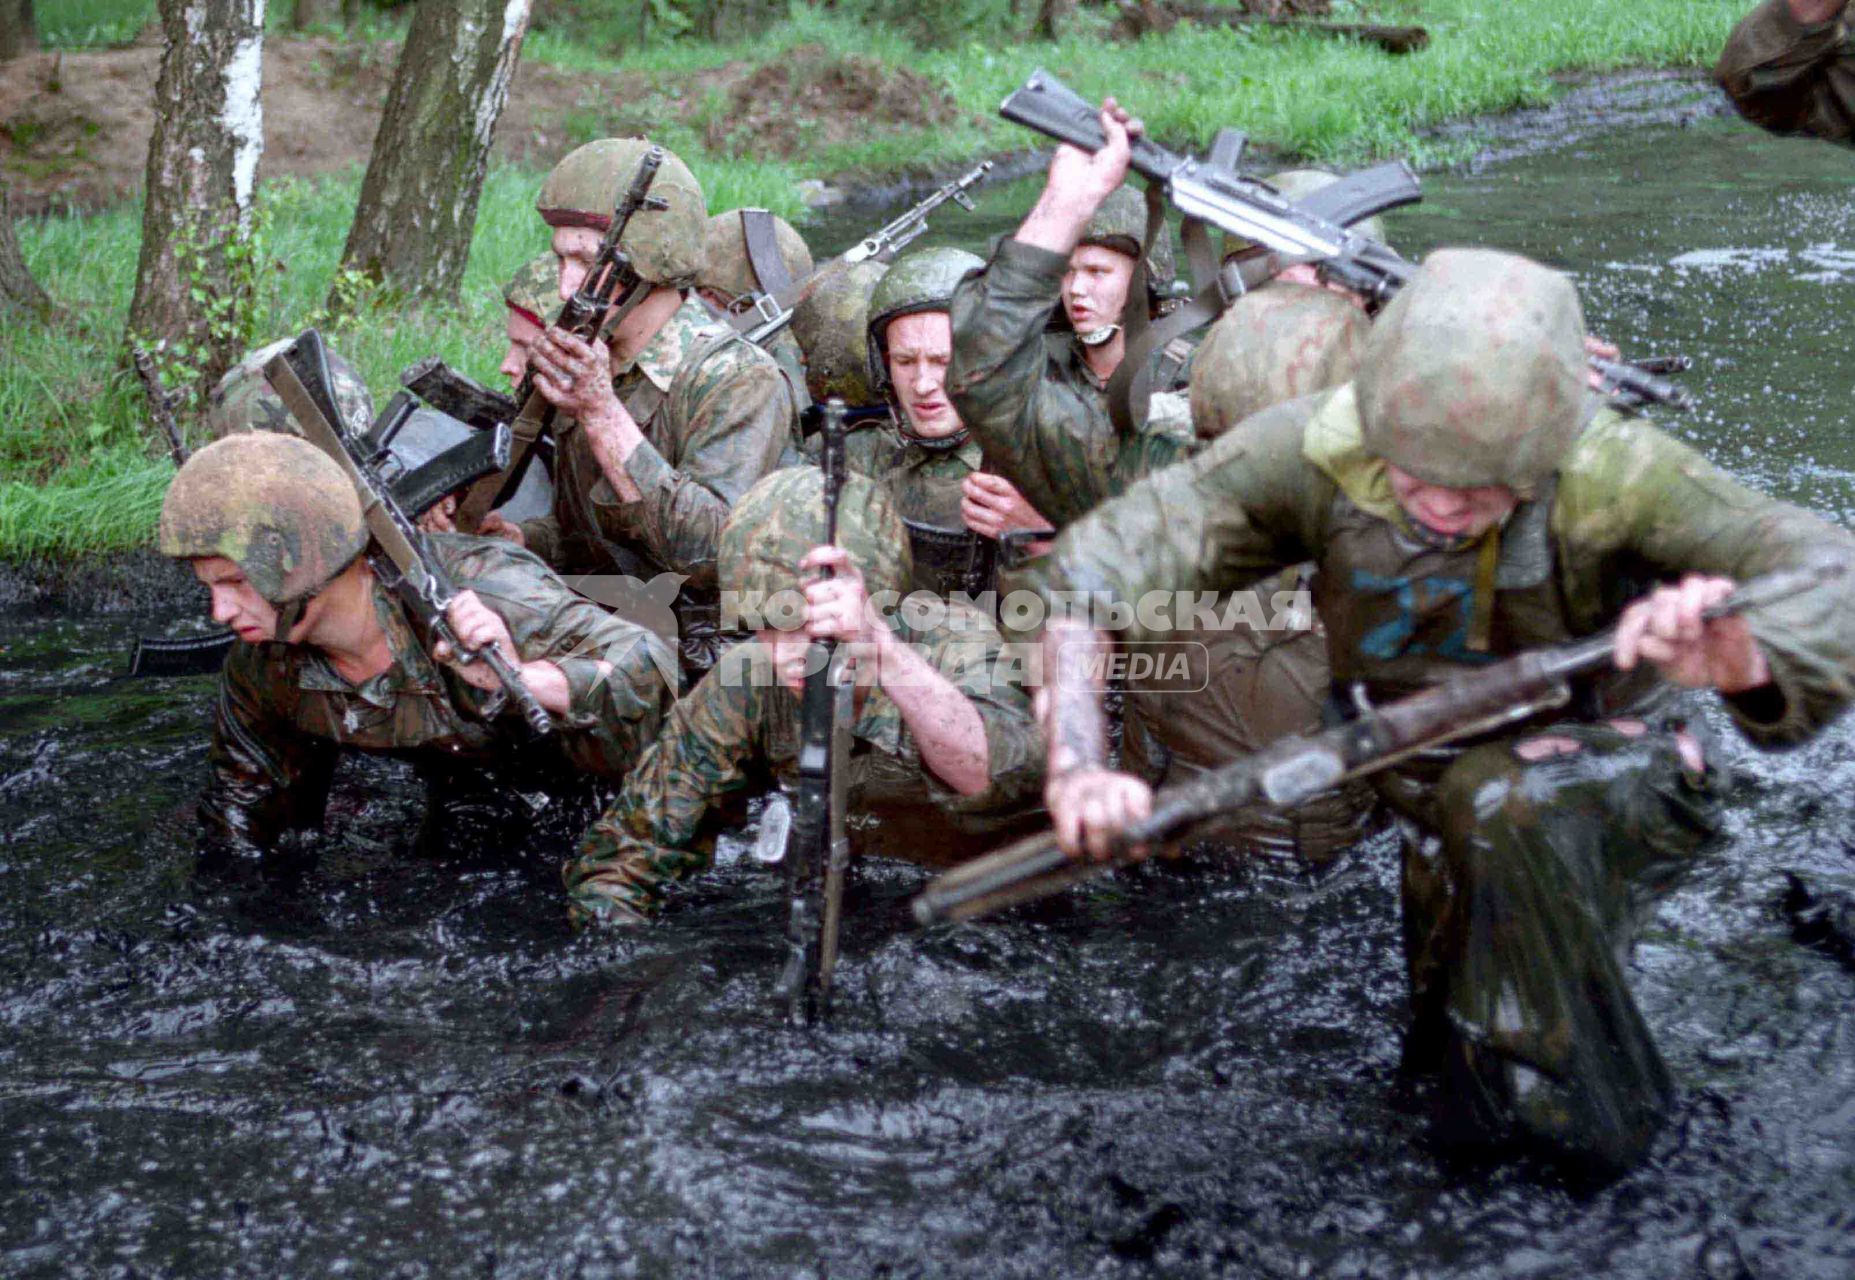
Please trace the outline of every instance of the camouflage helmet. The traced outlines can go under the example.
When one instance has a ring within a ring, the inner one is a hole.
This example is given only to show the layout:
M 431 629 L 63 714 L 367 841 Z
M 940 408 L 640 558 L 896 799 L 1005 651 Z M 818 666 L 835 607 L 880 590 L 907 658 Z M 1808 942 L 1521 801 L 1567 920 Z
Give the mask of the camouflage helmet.
M 280 433 L 256 432 L 233 435 L 202 448 L 179 469 L 165 495 L 158 523 L 158 550 L 165 556 L 182 559 L 222 557 L 236 564 L 264 600 L 280 606 L 314 595 L 340 573 L 365 549 L 368 537 L 357 492 L 338 464 L 309 442 Z
M 667 210 L 645 209 L 633 215 L 620 244 L 640 276 L 650 283 L 679 288 L 693 287 L 701 268 L 708 209 L 699 183 L 681 159 L 667 149 L 648 194 L 668 202 Z M 631 182 L 651 143 L 641 138 L 608 138 L 585 144 L 561 160 L 544 180 L 537 199 L 536 209 L 551 228 L 582 227 L 602 232 L 610 227 L 615 205 Z
M 1198 436 L 1214 439 L 1248 417 L 1270 406 L 1351 381 L 1372 323 L 1358 306 L 1332 290 L 1276 281 L 1242 296 L 1213 324 L 1194 357 L 1190 391 L 1191 417 Z
M 203 422 L 214 440 L 249 431 L 265 431 L 301 435 L 301 430 L 264 375 L 264 366 L 295 340 L 283 339 L 247 354 L 220 379 L 209 395 Z M 347 429 L 357 435 L 364 434 L 372 424 L 374 409 L 367 387 L 354 367 L 330 349 L 327 355 L 335 399 Z
M 742 216 L 750 212 L 765 213 L 761 210 L 738 209 L 716 214 L 708 220 L 705 233 L 702 270 L 697 279 L 697 287 L 726 294 L 730 300 L 738 296 L 768 291 L 769 284 L 761 280 L 750 257 Z M 811 273 L 814 264 L 811 253 L 802 236 L 785 219 L 769 214 L 778 255 L 790 277 L 798 281 Z
M 854 406 L 878 404 L 883 397 L 871 384 L 868 351 L 868 319 L 871 296 L 889 268 L 883 263 L 868 259 L 845 268 L 822 273 L 814 288 L 795 307 L 790 330 L 805 355 L 807 387 L 815 402 L 821 403 L 835 394 Z
M 721 589 L 764 601 L 784 591 L 800 589 L 808 579 L 799 568 L 800 559 L 824 541 L 823 471 L 808 465 L 779 470 L 761 479 L 736 501 L 718 542 L 717 569 Z M 862 574 L 870 596 L 883 591 L 906 593 L 913 569 L 907 531 L 886 487 L 852 471 L 846 478 L 838 502 L 838 545 L 845 549 Z
M 558 284 L 559 274 L 558 261 L 551 252 L 529 261 L 517 270 L 503 288 L 502 295 L 507 308 L 538 326 L 546 327 L 559 309 Z
M 1145 196 L 1133 187 L 1124 185 L 1108 195 L 1085 226 L 1079 244 L 1103 247 L 1137 259 L 1145 240 L 1147 221 L 1147 208 Z M 1162 227 L 1146 263 L 1148 290 L 1158 290 L 1174 278 L 1175 264 L 1169 228 Z
M 1505 485 L 1527 498 L 1556 468 L 1582 428 L 1590 402 L 1584 350 L 1585 326 L 1576 290 L 1567 276 L 1518 255 L 1483 249 L 1443 249 L 1434 253 L 1376 321 L 1365 345 L 1355 383 L 1364 443 L 1369 451 L 1427 483 L 1458 488 Z
M 907 253 L 895 261 L 869 298 L 866 351 L 871 384 L 879 394 L 886 394 L 890 387 L 886 333 L 889 323 L 900 316 L 924 312 L 949 310 L 956 285 L 970 272 L 984 268 L 984 262 L 976 255 L 955 247 L 940 247 Z
M 1271 176 L 1265 181 L 1285 198 L 1298 202 L 1340 181 L 1340 176 L 1322 170 L 1312 169 L 1292 169 Z M 1379 216 L 1373 215 L 1351 224 L 1349 229 L 1381 244 L 1388 244 L 1384 222 Z M 1223 256 L 1243 255 L 1260 248 L 1254 242 L 1240 236 L 1225 234 Z

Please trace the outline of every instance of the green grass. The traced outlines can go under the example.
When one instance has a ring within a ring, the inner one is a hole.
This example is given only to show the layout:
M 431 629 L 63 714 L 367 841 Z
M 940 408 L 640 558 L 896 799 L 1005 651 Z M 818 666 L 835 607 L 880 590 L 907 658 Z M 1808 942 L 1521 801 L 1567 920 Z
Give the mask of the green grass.
M 1405 59 L 1335 40 L 1269 31 L 1186 28 L 1131 44 L 1107 42 L 1092 19 L 1055 45 L 1002 39 L 1003 0 L 966 0 L 947 8 L 930 44 L 921 44 L 901 6 L 873 0 L 825 11 L 795 4 L 790 17 L 759 35 L 716 44 L 681 38 L 635 48 L 637 5 L 585 0 L 593 19 L 544 25 L 530 38 L 525 57 L 585 71 L 645 78 L 652 92 L 592 102 L 566 124 L 569 138 L 590 138 L 612 126 L 602 112 L 621 110 L 690 161 L 716 210 L 753 204 L 800 216 L 796 184 L 802 177 L 936 171 L 985 152 L 1036 145 L 1032 136 L 995 118 L 996 103 L 1037 65 L 1053 69 L 1086 96 L 1116 92 L 1162 139 L 1203 145 L 1220 126 L 1237 125 L 1264 147 L 1335 164 L 1395 153 L 1432 161 L 1448 154 L 1422 132 L 1442 122 L 1549 101 L 1559 74 L 1637 66 L 1707 66 L 1748 0 L 1506 0 L 1391 0 L 1339 8 L 1431 27 L 1432 47 Z M 148 539 L 170 464 L 151 458 L 140 391 L 115 365 L 135 269 L 140 211 L 128 207 L 90 216 L 25 219 L 20 228 L 30 266 L 67 311 L 62 325 L 10 324 L 0 365 L 0 557 L 134 547 Z M 805 46 L 912 70 L 943 88 L 967 120 L 926 131 L 883 132 L 811 150 L 801 161 L 751 155 L 752 138 L 730 133 L 722 95 L 686 92 L 688 78 L 735 61 L 774 62 Z M 434 352 L 489 382 L 501 351 L 498 284 L 547 241 L 530 205 L 539 174 L 499 166 L 486 185 L 461 303 L 453 307 L 375 307 L 330 335 L 381 396 L 395 386 L 398 369 Z M 352 215 L 359 174 L 337 179 L 266 184 L 270 257 L 254 332 L 266 338 L 296 331 L 323 304 Z M 107 44 L 132 36 L 153 9 L 152 0 L 66 0 L 38 5 L 47 45 Z M 403 19 L 404 10 L 368 14 L 368 30 L 384 35 Z M 901 26 L 865 26 L 859 14 L 896 16 Z M 724 139 L 717 155 L 702 145 L 710 135 Z

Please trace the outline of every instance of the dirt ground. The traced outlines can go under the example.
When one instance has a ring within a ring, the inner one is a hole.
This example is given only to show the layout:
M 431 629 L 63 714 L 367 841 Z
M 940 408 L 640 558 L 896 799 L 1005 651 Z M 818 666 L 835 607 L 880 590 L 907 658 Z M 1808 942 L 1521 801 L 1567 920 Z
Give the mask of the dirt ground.
M 615 76 L 521 63 L 496 137 L 498 156 L 539 165 L 592 137 L 647 132 L 673 120 L 696 126 L 711 151 L 725 156 L 751 144 L 762 155 L 788 156 L 818 144 L 949 123 L 961 113 L 943 91 L 911 72 L 809 46 L 791 51 L 773 65 L 741 62 L 676 78 L 630 73 Z M 135 194 L 142 182 L 160 57 L 159 38 L 127 48 L 30 56 L 0 65 L 0 169 L 19 214 L 61 206 L 96 208 Z M 325 38 L 269 39 L 265 45 L 262 94 L 266 143 L 259 176 L 316 175 L 365 165 L 398 54 L 396 42 L 345 44 Z

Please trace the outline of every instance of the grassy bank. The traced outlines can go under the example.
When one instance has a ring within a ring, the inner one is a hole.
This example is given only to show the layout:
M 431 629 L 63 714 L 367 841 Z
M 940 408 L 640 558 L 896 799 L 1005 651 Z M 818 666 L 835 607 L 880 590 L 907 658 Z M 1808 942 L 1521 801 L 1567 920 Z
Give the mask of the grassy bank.
M 753 203 L 797 214 L 800 178 L 836 175 L 880 176 L 943 166 L 982 153 L 1025 146 L 1029 135 L 992 117 L 997 101 L 1037 65 L 1051 67 L 1087 95 L 1116 92 L 1170 142 L 1203 143 L 1222 125 L 1239 124 L 1261 145 L 1337 164 L 1388 154 L 1449 159 L 1422 131 L 1446 121 L 1549 101 L 1562 73 L 1709 63 L 1750 0 L 1508 0 L 1384 0 L 1363 9 L 1378 20 L 1427 24 L 1434 38 L 1426 52 L 1400 59 L 1344 42 L 1282 32 L 1184 27 L 1130 44 L 1107 41 L 1105 23 L 1085 17 L 1057 44 L 1004 41 L 995 21 L 1004 4 L 954 4 L 929 45 L 902 27 L 859 23 L 850 4 L 827 13 L 802 7 L 769 31 L 733 42 L 665 41 L 627 52 L 619 46 L 636 31 L 629 18 L 542 28 L 530 41 L 527 57 L 573 68 L 653 78 L 647 127 L 691 161 L 717 209 Z M 140 212 L 129 207 L 99 214 L 25 220 L 20 228 L 30 265 L 67 312 L 58 324 L 10 323 L 0 364 L 0 557 L 123 549 L 147 541 L 170 467 L 149 457 L 141 392 L 114 367 L 135 270 Z M 756 155 L 753 129 L 732 127 L 721 95 L 681 92 L 703 72 L 736 61 L 789 66 L 800 49 L 919 74 L 956 104 L 958 119 L 920 130 L 852 131 L 789 159 Z M 422 309 L 368 308 L 333 337 L 383 398 L 402 366 L 437 351 L 487 380 L 501 351 L 495 285 L 547 242 L 529 207 L 539 175 L 504 167 L 490 175 L 460 306 Z M 359 175 L 336 180 L 270 183 L 262 193 L 269 262 L 252 331 L 259 340 L 291 332 L 313 320 L 327 293 L 352 213 Z M 69 44 L 103 44 L 137 28 L 145 0 L 75 0 L 67 10 Z M 576 142 L 639 116 L 637 101 L 589 106 L 573 122 Z M 389 13 L 370 19 L 386 35 L 402 20 Z

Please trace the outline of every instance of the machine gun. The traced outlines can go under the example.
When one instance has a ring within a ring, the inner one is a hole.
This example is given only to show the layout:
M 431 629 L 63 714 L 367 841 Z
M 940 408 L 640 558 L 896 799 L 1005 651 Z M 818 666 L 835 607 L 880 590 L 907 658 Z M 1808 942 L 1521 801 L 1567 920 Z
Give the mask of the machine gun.
M 783 849 L 770 850 L 768 859 L 786 862 L 790 893 L 786 961 L 775 987 L 776 998 L 795 1024 L 828 1016 L 841 922 L 842 898 L 849 856 L 845 811 L 854 687 L 841 667 L 833 640 L 816 640 L 807 655 L 807 672 L 801 703 L 798 778 Z M 835 543 L 839 497 L 847 473 L 843 400 L 834 397 L 826 404 L 821 455 L 827 543 Z M 779 837 L 777 826 L 762 839 Z
M 410 515 L 396 501 L 390 486 L 373 463 L 364 443 L 355 439 L 343 425 L 332 393 L 326 351 L 319 331 L 310 328 L 264 366 L 266 377 L 303 431 L 306 439 L 334 460 L 356 488 L 370 536 L 369 565 L 374 574 L 432 639 L 445 642 L 462 662 L 484 661 L 498 677 L 508 698 L 515 703 L 532 731 L 539 736 L 552 732 L 552 719 L 501 652 L 493 647 L 476 650 L 462 644 L 451 625 L 447 611 L 458 592 Z
M 1275 255 L 1266 275 L 1298 262 L 1314 263 L 1323 279 L 1360 294 L 1373 309 L 1386 304 L 1417 270 L 1417 266 L 1383 244 L 1348 229 L 1345 223 L 1366 215 L 1322 213 L 1313 201 L 1292 202 L 1263 181 L 1243 176 L 1220 158 L 1221 144 L 1209 160 L 1174 153 L 1145 137 L 1132 139 L 1131 168 L 1154 184 L 1187 221 L 1211 225 L 1265 247 Z M 1041 68 L 1000 104 L 1001 117 L 1091 153 L 1106 145 L 1099 123 L 1099 109 Z M 1627 363 L 1593 360 L 1592 366 L 1607 390 L 1632 403 L 1661 403 L 1684 409 L 1693 403 L 1689 393 L 1664 378 Z
M 914 900 L 913 909 L 920 924 L 974 919 L 1023 902 L 1043 898 L 1136 860 L 1132 848 L 1177 839 L 1195 825 L 1233 808 L 1261 801 L 1279 809 L 1290 809 L 1347 781 L 1375 774 L 1417 753 L 1515 725 L 1539 713 L 1567 705 L 1573 679 L 1608 668 L 1615 658 L 1615 632 L 1607 632 L 1568 644 L 1525 652 L 1488 667 L 1469 670 L 1440 684 L 1327 729 L 1284 738 L 1266 748 L 1156 794 L 1150 815 L 1121 833 L 1114 856 L 1102 861 L 1070 859 L 1050 832 L 1032 836 L 940 875 Z M 1788 600 L 1844 575 L 1848 567 L 1839 559 L 1755 578 L 1703 614 L 1710 619 L 1736 615 Z
M 989 159 L 931 193 L 927 197 L 799 281 L 788 281 L 783 288 L 738 298 L 726 316 L 727 323 L 751 342 L 760 344 L 790 324 L 795 309 L 830 275 L 867 260 L 887 262 L 927 230 L 927 216 L 950 200 L 970 211 L 976 206 L 968 193 L 995 165 Z
M 461 420 L 483 427 L 509 423 L 513 434 L 510 462 L 503 470 L 474 484 L 460 503 L 453 519 L 458 529 L 474 533 L 487 513 L 516 490 L 539 444 L 548 438 L 557 411 L 536 389 L 532 367 L 510 397 L 487 389 L 432 358 L 408 368 L 401 383 L 427 402 Z M 654 145 L 642 157 L 627 189 L 622 193 L 591 265 L 573 296 L 562 307 L 550 327 L 558 327 L 588 342 L 599 341 L 648 295 L 649 290 L 620 244 L 630 220 L 638 211 L 668 209 L 667 201 L 648 194 L 666 152 Z

